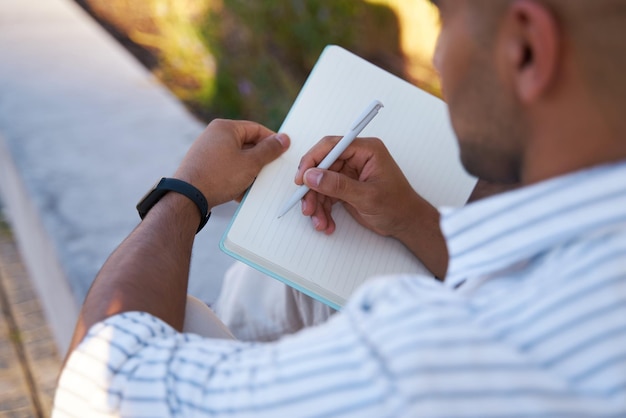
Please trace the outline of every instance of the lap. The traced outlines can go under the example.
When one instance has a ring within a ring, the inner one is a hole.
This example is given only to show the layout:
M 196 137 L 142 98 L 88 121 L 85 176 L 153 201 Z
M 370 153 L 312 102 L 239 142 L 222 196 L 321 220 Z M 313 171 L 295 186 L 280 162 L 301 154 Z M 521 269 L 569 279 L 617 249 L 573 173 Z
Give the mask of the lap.
M 293 333 L 305 327 L 317 325 L 327 320 L 335 311 L 326 305 L 242 263 L 236 262 L 227 272 L 224 278 L 221 294 L 215 306 L 216 313 L 238 339 L 249 341 L 273 341 L 283 335 Z

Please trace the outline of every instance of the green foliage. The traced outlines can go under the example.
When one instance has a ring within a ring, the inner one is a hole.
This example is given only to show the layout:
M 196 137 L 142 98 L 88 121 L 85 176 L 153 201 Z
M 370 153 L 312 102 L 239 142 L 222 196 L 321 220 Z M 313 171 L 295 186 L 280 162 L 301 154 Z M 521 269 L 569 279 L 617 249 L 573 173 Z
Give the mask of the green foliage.
M 436 73 L 429 62 L 437 30 L 435 10 L 428 0 L 103 0 L 77 0 L 110 29 L 196 116 L 206 121 L 219 117 L 255 120 L 277 129 L 322 50 L 327 44 L 337 44 L 354 52 L 371 62 L 435 94 L 440 92 Z
M 358 35 L 353 27 L 364 4 L 353 0 L 268 0 L 264 1 L 224 0 L 223 8 L 209 12 L 205 20 L 203 33 L 205 41 L 215 55 L 217 64 L 215 100 L 205 105 L 212 107 L 215 113 L 226 117 L 254 119 L 276 129 L 280 124 L 310 70 L 325 46 L 332 43 L 352 47 Z
M 7 236 L 5 237 L 10 237 L 12 234 L 10 226 L 7 221 L 2 203 L 0 200 L 0 235 Z
M 76 0 L 88 2 L 96 14 L 156 58 L 151 71 L 198 116 L 206 121 L 219 117 L 256 120 L 276 130 L 279 126 L 323 48 L 329 44 L 339 45 L 390 71 L 423 87 L 427 78 L 407 70 L 416 68 L 414 58 L 407 59 L 401 45 L 401 30 L 406 34 L 407 22 L 401 11 L 416 9 L 402 0 L 146 0 L 140 3 L 126 0 Z M 421 22 L 411 28 L 429 28 Z M 423 33 L 418 31 L 414 39 L 424 38 Z

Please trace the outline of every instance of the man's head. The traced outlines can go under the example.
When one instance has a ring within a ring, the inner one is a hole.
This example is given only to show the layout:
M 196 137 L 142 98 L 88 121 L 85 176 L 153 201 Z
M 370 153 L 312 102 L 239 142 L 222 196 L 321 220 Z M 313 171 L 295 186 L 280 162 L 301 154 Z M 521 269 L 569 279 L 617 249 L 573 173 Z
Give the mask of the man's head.
M 442 28 L 434 62 L 441 75 L 445 98 L 448 103 L 453 126 L 459 138 L 462 161 L 468 171 L 477 176 L 491 181 L 528 183 L 603 162 L 626 158 L 626 121 L 621 116 L 626 105 L 626 4 L 623 0 L 433 0 L 440 10 Z

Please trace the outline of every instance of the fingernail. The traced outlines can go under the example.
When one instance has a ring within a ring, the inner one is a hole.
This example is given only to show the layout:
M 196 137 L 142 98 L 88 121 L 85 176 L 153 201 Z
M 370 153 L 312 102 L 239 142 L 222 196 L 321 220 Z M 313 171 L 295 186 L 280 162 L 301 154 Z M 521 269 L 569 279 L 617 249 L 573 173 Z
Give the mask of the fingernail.
M 317 229 L 319 227 L 320 223 L 320 219 L 316 216 L 312 216 L 312 218 L 311 218 L 315 229 Z
M 305 172 L 304 176 L 307 184 L 314 187 L 318 187 L 319 186 L 323 176 L 323 172 L 320 170 L 314 169 L 310 169 Z
M 301 201 L 301 209 L 304 214 L 306 211 L 307 205 L 307 201 L 303 199 Z
M 288 142 L 288 138 L 286 134 L 282 133 L 277 133 L 274 137 L 280 142 L 283 148 L 284 148 L 287 146 Z

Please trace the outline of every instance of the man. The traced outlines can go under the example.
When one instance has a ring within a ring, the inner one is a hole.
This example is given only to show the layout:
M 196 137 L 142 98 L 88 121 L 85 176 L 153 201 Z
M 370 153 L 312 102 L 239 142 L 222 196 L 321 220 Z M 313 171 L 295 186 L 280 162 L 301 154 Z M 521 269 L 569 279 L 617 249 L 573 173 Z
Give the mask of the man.
M 626 105 L 626 8 L 622 0 L 439 0 L 442 28 L 436 59 L 465 168 L 481 178 L 497 182 L 521 182 L 522 188 L 477 202 L 442 216 L 441 231 L 436 222 L 440 215 L 410 189 L 381 144 L 375 140 L 358 141 L 343 156 L 335 172 L 310 169 L 334 139 L 326 139 L 305 156 L 296 178 L 316 191 L 305 198 L 303 213 L 314 218 L 315 228 L 332 233 L 331 203 L 339 198 L 360 222 L 380 233 L 397 237 L 444 282 L 424 277 L 387 277 L 362 287 L 343 310 L 324 324 L 268 344 L 254 344 L 182 334 L 189 256 L 199 220 L 196 198 L 169 192 L 154 204 L 138 227 L 109 258 L 93 284 L 81 313 L 70 355 L 61 376 L 55 403 L 55 416 L 473 416 L 625 416 L 626 407 L 626 119 L 621 115 Z M 277 157 L 288 145 L 288 139 L 250 122 L 215 121 L 194 144 L 174 176 L 197 187 L 212 207 L 240 196 L 262 165 Z M 391 208 L 380 202 L 397 202 Z

